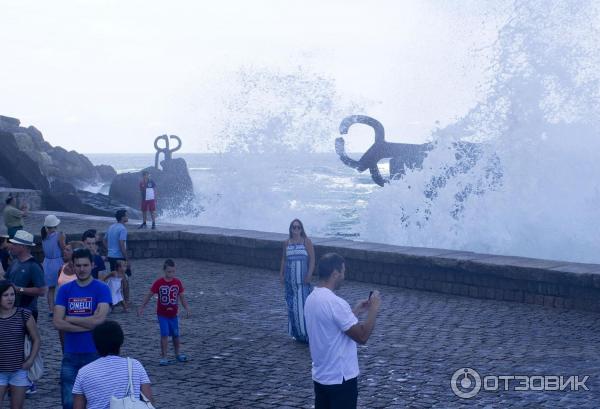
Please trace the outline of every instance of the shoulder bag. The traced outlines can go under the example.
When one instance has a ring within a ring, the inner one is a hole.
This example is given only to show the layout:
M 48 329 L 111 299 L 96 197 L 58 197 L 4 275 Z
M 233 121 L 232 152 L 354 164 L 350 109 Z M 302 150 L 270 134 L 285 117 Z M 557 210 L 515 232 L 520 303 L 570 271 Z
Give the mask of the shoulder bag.
M 28 377 L 32 382 L 36 381 L 42 377 L 44 371 L 44 367 L 43 360 L 41 354 L 41 348 L 37 354 L 34 360 L 32 365 L 28 371 Z M 32 342 L 28 332 L 24 315 L 23 309 L 21 309 L 21 314 L 24 327 L 25 336 L 24 337 L 24 356 L 27 360 L 31 353 L 32 347 Z
M 110 401 L 110 409 L 155 409 L 155 407 L 150 403 L 149 399 L 146 398 L 140 390 L 140 399 L 136 398 L 133 391 L 132 372 L 132 360 L 128 356 L 127 360 L 128 368 L 128 387 L 125 398 L 117 398 L 113 396 Z

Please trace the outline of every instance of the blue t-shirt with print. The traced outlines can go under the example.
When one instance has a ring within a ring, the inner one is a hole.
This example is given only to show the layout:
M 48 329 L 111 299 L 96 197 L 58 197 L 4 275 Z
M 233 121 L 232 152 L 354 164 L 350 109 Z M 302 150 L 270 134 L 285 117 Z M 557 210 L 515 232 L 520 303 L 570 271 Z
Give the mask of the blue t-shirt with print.
M 56 304 L 65 307 L 65 316 L 88 317 L 94 315 L 99 303 L 105 303 L 110 304 L 111 300 L 111 295 L 109 287 L 101 281 L 95 279 L 85 287 L 81 287 L 76 280 L 63 285 L 59 288 L 57 297 Z M 96 349 L 93 340 L 91 331 L 83 332 L 65 332 L 64 341 L 64 352 L 69 353 L 95 353 Z
M 123 223 L 115 223 L 109 227 L 106 234 L 108 250 L 108 257 L 115 258 L 126 258 L 124 254 L 122 254 L 120 247 L 120 240 L 127 241 L 127 230 Z

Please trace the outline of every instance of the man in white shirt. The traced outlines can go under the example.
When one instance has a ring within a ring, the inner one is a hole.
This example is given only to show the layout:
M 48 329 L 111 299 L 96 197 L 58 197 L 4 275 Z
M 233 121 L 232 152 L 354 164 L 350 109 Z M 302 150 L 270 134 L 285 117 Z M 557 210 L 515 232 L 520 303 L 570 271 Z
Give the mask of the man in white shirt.
M 306 300 L 304 311 L 312 361 L 312 376 L 315 392 L 315 409 L 345 409 L 356 408 L 358 395 L 357 378 L 359 372 L 356 343 L 365 344 L 373 331 L 381 300 L 378 290 L 372 292 L 369 298 L 358 302 L 353 310 L 346 301 L 336 295 L 334 291 L 340 289 L 345 277 L 345 263 L 343 257 L 334 253 L 329 253 L 320 258 L 318 266 L 319 283 Z M 359 323 L 357 316 L 367 310 L 367 320 Z

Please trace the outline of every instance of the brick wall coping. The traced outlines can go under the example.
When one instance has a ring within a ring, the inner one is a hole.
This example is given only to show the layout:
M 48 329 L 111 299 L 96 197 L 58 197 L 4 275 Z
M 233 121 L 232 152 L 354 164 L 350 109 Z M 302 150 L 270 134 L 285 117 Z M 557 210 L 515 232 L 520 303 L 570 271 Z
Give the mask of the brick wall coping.
M 497 255 L 443 249 L 397 246 L 378 243 L 360 242 L 337 238 L 311 237 L 318 257 L 324 253 L 334 251 L 345 257 L 348 271 L 347 279 L 483 298 L 489 298 L 600 311 L 600 265 L 562 261 Z M 130 252 L 134 258 L 151 257 L 185 257 L 278 270 L 282 252 L 282 242 L 287 238 L 287 234 L 248 230 L 172 224 L 160 224 L 157 231 L 136 229 L 137 221 L 132 220 L 128 226 L 129 234 L 128 239 Z M 71 239 L 79 239 L 82 232 L 88 228 L 94 228 L 103 233 L 114 219 L 103 217 L 41 211 L 36 213 L 41 221 L 46 214 L 53 213 L 63 220 L 61 226 Z

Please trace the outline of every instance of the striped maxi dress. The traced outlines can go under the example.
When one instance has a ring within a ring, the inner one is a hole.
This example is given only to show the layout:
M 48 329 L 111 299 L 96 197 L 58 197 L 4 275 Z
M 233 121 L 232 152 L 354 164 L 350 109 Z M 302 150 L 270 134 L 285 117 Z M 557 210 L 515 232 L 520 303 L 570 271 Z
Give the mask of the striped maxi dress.
M 307 249 L 303 243 L 288 243 L 286 250 L 285 279 L 285 294 L 288 311 L 288 333 L 298 341 L 303 342 L 308 342 L 308 336 L 304 316 L 304 306 L 306 299 L 312 290 L 312 285 L 303 283 L 305 278 L 308 273 L 308 262 L 309 258 Z

